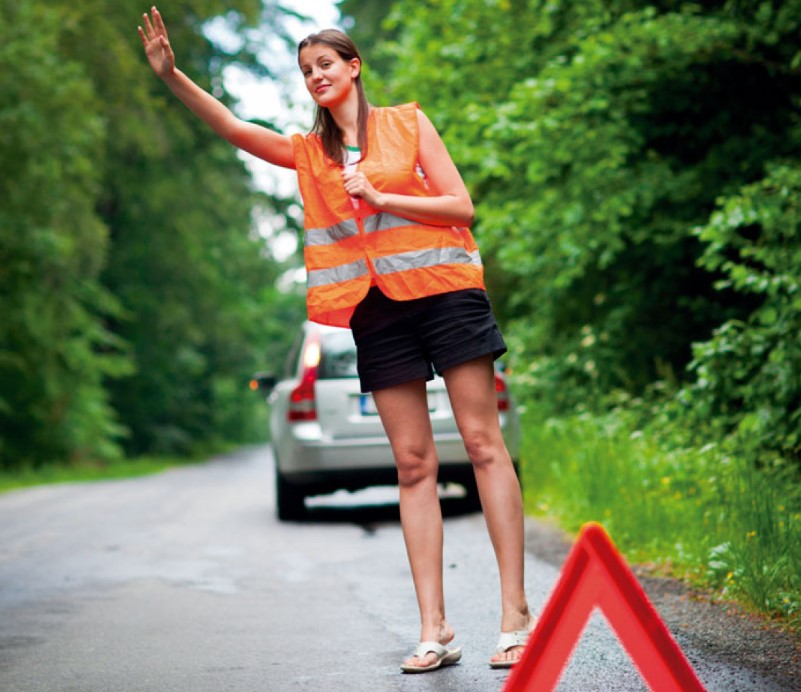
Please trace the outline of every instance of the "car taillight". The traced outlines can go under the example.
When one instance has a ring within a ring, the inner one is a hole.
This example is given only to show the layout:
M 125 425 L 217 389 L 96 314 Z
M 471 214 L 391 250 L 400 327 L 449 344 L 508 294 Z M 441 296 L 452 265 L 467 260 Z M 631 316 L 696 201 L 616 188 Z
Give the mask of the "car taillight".
M 320 347 L 319 336 L 315 335 L 309 338 L 304 348 L 302 360 L 302 369 L 300 383 L 290 392 L 287 414 L 287 420 L 291 422 L 300 421 L 312 421 L 317 419 L 315 396 L 315 384 L 317 379 L 320 356 Z
M 497 395 L 497 403 L 499 411 L 509 411 L 509 394 L 506 382 L 504 378 L 497 372 L 495 374 L 495 387 Z

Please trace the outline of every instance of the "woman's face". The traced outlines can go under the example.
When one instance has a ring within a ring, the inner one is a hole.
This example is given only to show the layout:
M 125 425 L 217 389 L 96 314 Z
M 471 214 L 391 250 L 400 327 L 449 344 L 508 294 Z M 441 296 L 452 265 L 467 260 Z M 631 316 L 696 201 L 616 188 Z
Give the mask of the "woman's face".
M 305 47 L 301 51 L 299 57 L 299 64 L 304 77 L 307 89 L 316 103 L 320 106 L 329 108 L 340 104 L 345 101 L 351 92 L 353 83 L 360 71 L 360 61 L 356 58 L 346 62 L 332 47 L 320 43 Z

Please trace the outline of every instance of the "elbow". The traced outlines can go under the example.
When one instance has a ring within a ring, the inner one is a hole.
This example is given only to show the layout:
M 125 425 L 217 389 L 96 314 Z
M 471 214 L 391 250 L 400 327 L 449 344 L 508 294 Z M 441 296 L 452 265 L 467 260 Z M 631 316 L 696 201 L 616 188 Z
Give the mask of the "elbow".
M 475 212 L 474 207 L 471 200 L 468 198 L 465 205 L 463 209 L 464 219 L 463 225 L 469 227 L 473 225 L 475 218 Z

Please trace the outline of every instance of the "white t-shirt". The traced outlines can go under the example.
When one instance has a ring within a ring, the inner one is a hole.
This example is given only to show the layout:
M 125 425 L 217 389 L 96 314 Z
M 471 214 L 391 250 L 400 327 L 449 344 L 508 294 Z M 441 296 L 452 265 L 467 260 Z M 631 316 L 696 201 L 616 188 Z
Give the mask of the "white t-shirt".
M 360 161 L 361 157 L 360 149 L 357 147 L 346 146 L 346 158 L 344 166 L 346 172 L 352 172 L 356 170 L 358 162 Z M 359 206 L 359 199 L 351 196 L 351 203 L 357 210 Z

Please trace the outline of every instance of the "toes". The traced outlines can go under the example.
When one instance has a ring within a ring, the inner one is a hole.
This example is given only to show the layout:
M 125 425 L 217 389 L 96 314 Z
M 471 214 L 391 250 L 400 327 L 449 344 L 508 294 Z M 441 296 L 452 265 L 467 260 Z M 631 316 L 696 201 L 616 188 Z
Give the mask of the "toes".
M 525 647 L 520 646 L 516 646 L 506 652 L 506 660 L 514 661 L 518 661 L 522 656 Z
M 504 662 L 518 662 L 522 656 L 524 649 L 522 646 L 515 646 L 502 653 L 497 654 L 490 659 L 495 663 Z
M 430 653 L 424 658 L 420 658 L 416 656 L 411 658 L 404 661 L 404 664 L 415 667 L 429 667 L 435 664 L 437 660 L 436 655 Z

